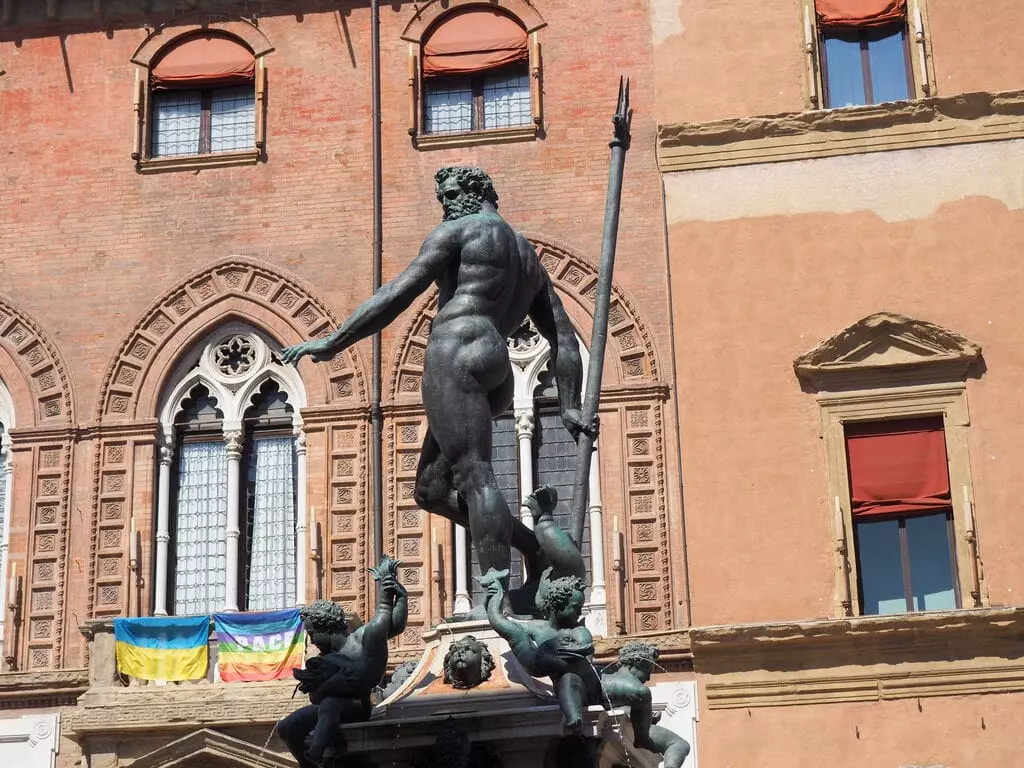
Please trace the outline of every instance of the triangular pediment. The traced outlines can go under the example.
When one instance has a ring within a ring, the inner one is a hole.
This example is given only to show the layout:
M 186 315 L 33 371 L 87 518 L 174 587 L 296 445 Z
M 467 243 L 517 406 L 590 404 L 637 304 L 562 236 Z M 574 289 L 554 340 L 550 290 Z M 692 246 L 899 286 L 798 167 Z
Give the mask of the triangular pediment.
M 941 381 L 964 380 L 969 366 L 981 357 L 981 347 L 960 334 L 928 322 L 893 313 L 883 312 L 871 315 L 844 329 L 795 360 L 794 368 L 798 376 L 822 390 L 870 384 L 879 385 L 896 385 L 926 380 Z
M 268 750 L 263 751 L 261 746 L 208 729 L 201 729 L 156 749 L 132 762 L 133 768 L 257 768 L 296 768 L 297 764 L 291 756 L 282 755 Z

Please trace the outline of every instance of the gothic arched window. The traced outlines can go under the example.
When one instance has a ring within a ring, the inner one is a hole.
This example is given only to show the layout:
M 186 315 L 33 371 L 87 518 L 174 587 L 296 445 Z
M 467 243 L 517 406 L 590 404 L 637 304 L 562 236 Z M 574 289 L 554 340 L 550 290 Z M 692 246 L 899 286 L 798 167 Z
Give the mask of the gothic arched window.
M 157 519 L 157 577 L 154 613 L 184 615 L 236 610 L 273 610 L 300 603 L 304 600 L 305 579 L 297 553 L 303 549 L 304 527 L 305 444 L 298 413 L 305 398 L 296 370 L 273 361 L 269 340 L 245 327 L 228 327 L 211 337 L 177 369 L 161 408 L 163 437 Z

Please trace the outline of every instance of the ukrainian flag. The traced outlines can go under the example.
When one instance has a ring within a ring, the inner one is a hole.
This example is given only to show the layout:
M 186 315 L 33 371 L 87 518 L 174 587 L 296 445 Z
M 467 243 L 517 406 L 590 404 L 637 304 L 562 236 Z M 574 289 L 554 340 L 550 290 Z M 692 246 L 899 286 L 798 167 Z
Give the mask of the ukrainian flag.
M 114 619 L 117 668 L 122 673 L 138 679 L 172 681 L 198 679 L 206 676 L 208 663 L 209 616 L 195 617 L 149 617 Z

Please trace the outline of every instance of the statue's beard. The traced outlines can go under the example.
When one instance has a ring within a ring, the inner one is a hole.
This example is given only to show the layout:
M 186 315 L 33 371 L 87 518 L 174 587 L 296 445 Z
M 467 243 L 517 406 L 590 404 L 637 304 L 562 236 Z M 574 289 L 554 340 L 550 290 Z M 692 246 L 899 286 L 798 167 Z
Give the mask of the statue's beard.
M 465 195 L 457 200 L 451 200 L 443 199 L 442 204 L 444 213 L 443 220 L 448 221 L 454 220 L 464 216 L 480 212 L 482 210 L 483 198 L 478 196 L 470 195 Z

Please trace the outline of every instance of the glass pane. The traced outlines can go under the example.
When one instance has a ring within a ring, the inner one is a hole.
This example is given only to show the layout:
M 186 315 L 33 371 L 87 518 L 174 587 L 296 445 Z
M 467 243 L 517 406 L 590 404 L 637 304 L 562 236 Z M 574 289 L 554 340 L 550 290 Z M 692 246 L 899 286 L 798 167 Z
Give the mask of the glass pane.
M 253 508 L 247 610 L 274 610 L 294 605 L 296 600 L 296 543 L 295 532 L 296 516 L 294 492 L 295 476 L 294 440 L 290 437 L 254 438 L 250 453 L 248 469 Z
M 151 157 L 198 154 L 199 148 L 201 113 L 201 97 L 199 91 L 155 91 L 152 114 Z
M 906 51 L 904 32 L 902 28 L 892 33 L 891 28 L 880 35 L 870 35 L 867 42 L 869 56 L 873 99 L 875 103 L 908 99 L 908 85 Z
M 224 608 L 226 591 L 227 458 L 224 442 L 219 440 L 206 442 L 186 442 L 180 446 L 175 544 L 174 615 L 196 615 L 218 611 Z
M 951 545 L 949 539 L 948 514 L 942 513 L 910 518 L 906 520 L 913 600 L 913 610 L 950 610 L 957 608 L 950 553 Z
M 856 36 L 848 37 L 829 36 L 824 39 L 829 107 L 840 107 L 866 104 L 860 42 Z
M 211 100 L 211 147 L 210 152 L 237 151 L 255 148 L 255 94 L 253 85 L 238 86 L 213 90 Z
M 484 115 L 484 128 L 505 128 L 529 125 L 532 120 L 530 97 L 530 81 L 526 69 L 512 73 L 501 74 L 485 77 L 483 89 Z
M 469 80 L 461 78 L 426 79 L 424 96 L 425 112 L 425 133 L 450 133 L 472 131 L 472 88 Z
M 899 523 L 896 519 L 878 522 L 856 523 L 856 549 L 861 588 L 862 613 L 866 615 L 900 613 L 908 610 L 904 590 L 899 539 Z

